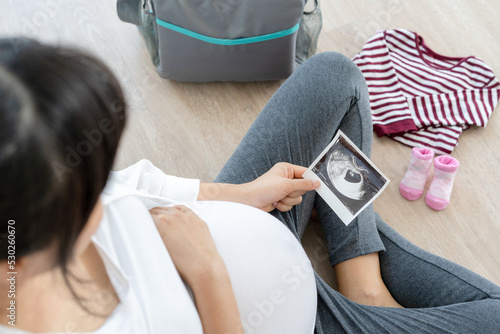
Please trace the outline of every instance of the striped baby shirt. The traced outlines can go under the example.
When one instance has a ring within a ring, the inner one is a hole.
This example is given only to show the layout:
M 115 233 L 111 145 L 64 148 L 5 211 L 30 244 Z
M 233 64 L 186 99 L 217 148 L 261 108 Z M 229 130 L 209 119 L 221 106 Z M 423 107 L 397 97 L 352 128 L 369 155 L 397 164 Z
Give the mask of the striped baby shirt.
M 461 132 L 474 125 L 485 127 L 500 98 L 500 84 L 490 67 L 477 57 L 449 57 L 438 54 L 425 45 L 423 38 L 417 34 L 407 30 L 400 29 L 381 31 L 367 41 L 362 50 L 353 59 L 364 75 L 369 91 L 374 130 L 378 136 L 387 135 L 395 140 L 412 147 L 427 147 L 441 154 L 450 154 L 457 144 Z

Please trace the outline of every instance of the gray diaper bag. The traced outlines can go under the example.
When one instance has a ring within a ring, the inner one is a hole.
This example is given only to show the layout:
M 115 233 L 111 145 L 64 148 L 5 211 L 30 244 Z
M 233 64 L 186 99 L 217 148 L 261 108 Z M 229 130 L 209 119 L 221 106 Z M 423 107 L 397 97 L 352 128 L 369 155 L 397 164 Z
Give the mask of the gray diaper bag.
M 322 21 L 318 0 L 117 0 L 118 17 L 123 21 L 137 25 L 144 38 L 153 63 L 161 77 L 178 81 L 195 82 L 228 81 L 250 81 L 275 80 L 287 78 L 299 64 L 316 52 L 316 47 Z

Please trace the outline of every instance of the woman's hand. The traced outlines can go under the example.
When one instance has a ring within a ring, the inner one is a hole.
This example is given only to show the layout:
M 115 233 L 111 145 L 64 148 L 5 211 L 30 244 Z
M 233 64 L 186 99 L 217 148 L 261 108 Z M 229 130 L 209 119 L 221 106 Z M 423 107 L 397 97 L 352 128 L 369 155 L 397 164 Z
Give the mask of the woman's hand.
M 217 250 L 206 223 L 199 218 L 193 211 L 182 205 L 171 207 L 156 207 L 150 210 L 151 215 L 177 270 L 182 278 L 190 284 L 196 285 L 196 280 L 212 269 L 220 265 L 222 260 Z
M 157 207 L 150 210 L 151 215 L 170 255 L 181 277 L 188 283 L 192 290 L 196 301 L 196 306 L 202 323 L 203 333 L 208 334 L 230 333 L 243 334 L 243 328 L 227 268 L 217 250 L 207 225 L 193 211 L 182 205 L 171 207 Z
M 261 209 L 267 212 L 271 211 L 275 208 L 283 212 L 291 209 L 295 205 L 302 203 L 302 196 L 305 192 L 317 189 L 320 185 L 318 181 L 302 179 L 303 174 L 308 168 L 287 163 L 277 163 L 267 172 L 252 182 L 242 185 L 247 196 L 248 204 Z
M 218 183 L 201 183 L 198 200 L 211 200 L 230 201 L 249 205 L 263 210 L 269 212 L 276 208 L 281 211 L 288 211 L 295 205 L 300 204 L 302 200 L 302 196 L 305 192 L 317 189 L 320 185 L 319 181 L 315 181 L 302 179 L 303 174 L 308 168 L 287 163 L 282 162 L 276 164 L 267 172 L 258 178 L 251 182 L 239 185 Z

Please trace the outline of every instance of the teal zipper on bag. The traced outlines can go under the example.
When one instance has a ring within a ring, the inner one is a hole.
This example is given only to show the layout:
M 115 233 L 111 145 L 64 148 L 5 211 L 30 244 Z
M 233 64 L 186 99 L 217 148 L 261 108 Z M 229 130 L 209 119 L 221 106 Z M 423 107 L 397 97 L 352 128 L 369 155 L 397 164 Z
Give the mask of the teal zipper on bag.
M 157 24 L 163 27 L 168 29 L 188 36 L 208 43 L 220 45 L 240 45 L 253 43 L 265 41 L 287 36 L 292 34 L 296 32 L 299 28 L 299 23 L 291 28 L 273 33 L 250 37 L 241 38 L 235 39 L 224 39 L 211 37 L 200 34 L 178 26 L 161 20 L 158 17 L 156 20 Z

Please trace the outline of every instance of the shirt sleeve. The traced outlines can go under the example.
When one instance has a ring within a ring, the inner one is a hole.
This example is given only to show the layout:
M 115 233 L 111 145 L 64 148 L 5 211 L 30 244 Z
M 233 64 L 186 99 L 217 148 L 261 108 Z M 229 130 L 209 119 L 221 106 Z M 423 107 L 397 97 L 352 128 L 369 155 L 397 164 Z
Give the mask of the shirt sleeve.
M 136 193 L 158 197 L 170 200 L 172 202 L 187 202 L 196 201 L 199 192 L 200 184 L 200 180 L 194 179 L 184 178 L 168 175 L 155 166 L 148 160 L 143 159 L 128 168 L 118 171 L 111 172 L 107 186 L 104 192 L 107 197 L 108 202 L 115 198 L 121 197 L 127 194 Z

